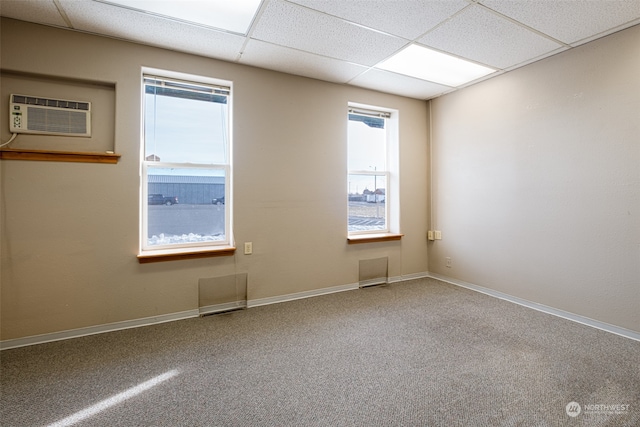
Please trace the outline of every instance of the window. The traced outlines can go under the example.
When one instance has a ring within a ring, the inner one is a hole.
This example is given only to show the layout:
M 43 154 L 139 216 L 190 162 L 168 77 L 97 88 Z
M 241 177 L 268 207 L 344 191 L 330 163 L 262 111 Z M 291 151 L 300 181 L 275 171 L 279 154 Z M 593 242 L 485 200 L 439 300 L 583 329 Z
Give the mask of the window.
M 389 110 L 355 104 L 350 104 L 348 111 L 348 232 L 350 236 L 399 232 L 397 209 L 398 204 L 397 165 L 397 112 Z
M 191 76 L 167 77 L 154 74 L 143 74 L 143 149 L 141 165 L 142 186 L 141 193 L 141 255 L 152 253 L 172 253 L 203 251 L 232 245 L 231 226 L 231 188 L 230 86 L 218 84 L 210 79 L 198 79 Z

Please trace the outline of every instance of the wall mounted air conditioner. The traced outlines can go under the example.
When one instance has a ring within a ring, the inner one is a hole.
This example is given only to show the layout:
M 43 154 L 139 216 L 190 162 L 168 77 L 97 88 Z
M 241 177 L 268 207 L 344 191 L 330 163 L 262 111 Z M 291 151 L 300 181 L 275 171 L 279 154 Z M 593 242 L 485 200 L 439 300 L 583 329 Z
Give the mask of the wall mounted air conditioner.
M 11 94 L 10 99 L 9 114 L 10 132 L 17 133 L 87 137 L 91 137 L 91 102 L 64 100 L 41 97 Z

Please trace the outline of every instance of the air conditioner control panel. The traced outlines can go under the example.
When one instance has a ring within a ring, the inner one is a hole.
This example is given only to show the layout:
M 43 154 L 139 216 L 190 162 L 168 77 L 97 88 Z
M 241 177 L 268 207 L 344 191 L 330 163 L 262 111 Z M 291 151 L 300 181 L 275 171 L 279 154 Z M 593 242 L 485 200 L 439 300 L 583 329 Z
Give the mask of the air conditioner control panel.
M 12 105 L 12 111 L 10 112 L 11 116 L 10 123 L 10 132 L 15 133 L 20 132 L 23 128 L 23 116 L 20 105 Z

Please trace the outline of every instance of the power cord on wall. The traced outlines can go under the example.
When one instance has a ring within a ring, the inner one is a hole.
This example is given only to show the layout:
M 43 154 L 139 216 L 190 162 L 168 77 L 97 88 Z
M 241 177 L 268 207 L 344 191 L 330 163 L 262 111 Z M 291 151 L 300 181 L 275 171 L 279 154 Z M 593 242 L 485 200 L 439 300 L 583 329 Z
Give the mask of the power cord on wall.
M 0 148 L 1 148 L 9 144 L 16 138 L 18 134 L 17 133 L 13 133 L 12 136 L 7 142 L 0 144 Z

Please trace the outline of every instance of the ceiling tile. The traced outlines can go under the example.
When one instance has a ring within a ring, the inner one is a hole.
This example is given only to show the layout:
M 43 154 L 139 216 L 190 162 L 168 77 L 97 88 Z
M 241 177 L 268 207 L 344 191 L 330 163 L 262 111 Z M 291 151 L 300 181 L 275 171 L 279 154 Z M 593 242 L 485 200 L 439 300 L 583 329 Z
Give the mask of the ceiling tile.
M 59 0 L 73 25 L 77 29 L 93 33 L 102 34 L 150 45 L 206 56 L 211 56 L 225 60 L 235 60 L 242 48 L 245 38 L 240 36 L 192 25 L 183 24 L 167 19 L 128 9 L 91 1 Z
M 561 45 L 524 28 L 479 6 L 475 5 L 469 7 L 422 38 L 418 39 L 419 43 L 494 67 L 503 69 L 558 49 Z
M 612 28 L 618 27 L 638 20 L 640 16 L 640 0 L 576 1 L 559 0 L 551 1 L 511 0 L 482 0 L 481 3 L 513 19 L 567 44 L 571 44 L 583 39 L 590 38 L 594 35 L 605 32 Z
M 455 89 L 454 88 L 394 73 L 376 69 L 371 69 L 353 80 L 348 84 L 378 91 L 396 94 L 403 96 L 420 99 L 430 99 Z
M 303 7 L 279 0 L 273 0 L 268 3 L 252 34 L 252 38 L 325 56 L 343 60 L 362 65 L 372 65 L 389 56 L 406 44 L 406 40 L 367 29 L 361 26 Z
M 52 0 L 33 2 L 35 1 L 26 2 L 23 0 L 1 0 L 0 5 L 0 14 L 5 17 L 32 22 L 37 23 L 65 27 L 69 27 L 65 21 Z
M 368 69 L 365 67 L 334 59 L 316 55 L 301 51 L 271 44 L 257 40 L 250 40 L 241 57 L 240 63 L 302 76 L 338 83 L 345 83 Z
M 289 0 L 292 2 L 375 29 L 412 40 L 420 36 L 460 10 L 470 4 L 465 0 L 352 0 L 348 1 L 340 0 Z

